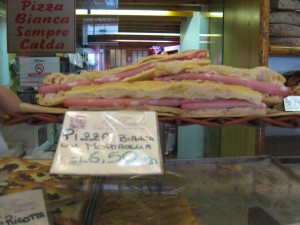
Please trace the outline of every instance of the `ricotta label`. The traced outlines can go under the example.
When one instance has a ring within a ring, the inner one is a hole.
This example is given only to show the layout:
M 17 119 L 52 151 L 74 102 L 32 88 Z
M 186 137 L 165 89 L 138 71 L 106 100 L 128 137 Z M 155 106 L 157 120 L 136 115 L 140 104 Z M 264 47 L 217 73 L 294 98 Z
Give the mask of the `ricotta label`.
M 37 189 L 35 190 L 25 191 L 12 194 L 6 195 L 0 197 L 0 225 L 16 225 L 20 224 L 37 225 L 43 224 L 44 225 L 50 225 L 48 218 L 44 198 L 44 194 L 42 189 Z

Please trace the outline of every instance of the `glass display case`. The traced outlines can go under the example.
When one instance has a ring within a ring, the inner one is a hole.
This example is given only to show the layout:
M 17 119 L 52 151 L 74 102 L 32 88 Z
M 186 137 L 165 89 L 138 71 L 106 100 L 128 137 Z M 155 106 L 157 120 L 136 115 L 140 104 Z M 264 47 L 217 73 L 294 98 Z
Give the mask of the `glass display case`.
M 299 203 L 300 197 L 299 188 L 300 184 L 299 169 L 299 160 L 290 160 L 264 156 L 249 157 L 217 158 L 189 160 L 169 160 L 165 162 L 165 173 L 161 176 L 116 176 L 98 177 L 82 176 L 52 175 L 47 172 L 52 161 L 46 160 L 40 160 L 13 158 L 0 159 L 1 190 L 1 196 L 33 189 L 44 189 L 50 218 L 55 225 L 77 224 L 110 225 L 115 224 L 142 225 L 155 224 L 160 225 L 171 224 L 186 225 L 237 224 L 241 225 L 260 224 L 279 224 L 286 225 L 299 223 L 300 219 L 298 214 L 300 207 Z
M 2 196 L 34 189 L 42 189 L 45 193 L 45 200 L 49 214 L 50 222 L 56 225 L 151 225 L 164 225 L 168 224 L 177 225 L 213 225 L 224 224 L 232 225 L 275 224 L 288 225 L 300 223 L 299 211 L 300 207 L 299 203 L 300 197 L 299 189 L 300 183 L 298 160 L 268 156 L 264 156 L 264 130 L 266 126 L 278 126 L 292 129 L 300 127 L 300 113 L 284 113 L 271 116 L 185 118 L 176 116 L 161 116 L 157 119 L 163 123 L 179 125 L 196 124 L 206 127 L 213 127 L 220 131 L 211 139 L 217 147 L 226 153 L 233 149 L 237 149 L 238 154 L 243 155 L 249 147 L 253 156 L 189 159 L 167 159 L 164 163 L 165 174 L 161 176 L 75 176 L 50 174 L 49 170 L 53 159 L 42 159 L 46 155 L 52 157 L 55 151 L 55 143 L 49 150 L 51 154 L 36 154 L 37 158 L 0 158 L 0 204 Z M 213 35 L 210 39 L 200 36 L 198 41 L 216 43 L 209 46 L 214 61 L 234 66 L 245 67 L 268 65 L 268 32 L 269 20 L 267 12 L 270 8 L 269 1 L 249 1 L 245 2 L 230 0 L 224 6 L 224 20 L 212 19 L 208 27 L 209 31 L 213 33 L 222 33 L 221 37 Z M 1 124 L 7 126 L 22 123 L 41 125 L 49 123 L 59 124 L 52 129 L 58 129 L 64 118 L 64 111 L 41 112 L 37 109 L 27 108 L 22 114 L 12 113 L 4 116 Z M 243 126 L 250 129 L 250 135 L 240 132 L 239 128 L 234 126 Z M 5 224 L 5 220 L 0 215 L 0 223 Z M 234 130 L 228 130 L 232 125 Z M 222 136 L 220 132 L 227 135 Z

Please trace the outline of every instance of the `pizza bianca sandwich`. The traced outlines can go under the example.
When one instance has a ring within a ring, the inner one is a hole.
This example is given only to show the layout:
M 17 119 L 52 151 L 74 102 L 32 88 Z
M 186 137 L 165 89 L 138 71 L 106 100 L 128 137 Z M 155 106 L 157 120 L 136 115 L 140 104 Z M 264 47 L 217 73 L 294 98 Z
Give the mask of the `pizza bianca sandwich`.
M 148 57 L 131 66 L 100 72 L 106 74 L 95 78 L 94 71 L 90 71 L 83 75 L 88 78 L 80 81 L 85 83 L 61 83 L 56 85 L 67 85 L 67 88 L 38 94 L 38 103 L 43 106 L 63 106 L 70 109 L 83 110 L 149 110 L 176 115 L 196 117 L 205 116 L 235 115 L 240 116 L 265 114 L 267 107 L 271 108 L 282 103 L 283 99 L 291 93 L 291 88 L 285 86 L 286 77 L 266 67 L 257 67 L 249 69 L 210 64 L 207 51 L 202 50 L 192 51 L 192 50 L 169 56 L 163 59 L 158 55 Z M 140 76 L 143 71 L 151 72 L 151 76 Z M 120 76 L 116 75 L 115 71 L 121 71 Z
M 190 117 L 202 116 L 243 115 L 257 115 L 265 114 L 266 106 L 262 101 L 262 97 L 261 93 L 242 86 L 234 85 L 228 85 L 220 83 L 207 81 L 157 81 L 149 80 L 147 81 L 121 82 L 106 83 L 101 85 L 83 86 L 78 86 L 66 91 L 61 95 L 54 95 L 52 100 L 47 94 L 47 100 L 49 104 L 52 102 L 60 102 L 66 107 L 73 110 L 152 110 L 161 113 L 168 113 L 174 115 L 178 115 Z
M 107 83 L 111 82 L 145 80 L 152 79 L 154 74 L 154 68 L 156 63 L 162 61 L 160 62 L 188 61 L 192 62 L 197 65 L 206 65 L 211 63 L 209 58 L 209 54 L 207 50 L 188 50 L 182 52 L 170 55 L 152 55 L 144 58 L 134 64 L 126 66 L 116 68 L 104 71 L 85 71 L 80 74 L 70 74 L 54 73 L 47 76 L 42 81 L 43 85 L 40 87 L 38 89 L 39 94 L 58 93 L 56 92 L 69 90 L 76 86 L 86 86 L 90 85 Z
M 262 66 L 249 69 L 232 67 L 223 65 L 212 65 L 214 64 L 200 66 L 192 63 L 173 62 L 173 63 L 166 62 L 164 63 L 157 63 L 155 69 L 155 76 L 154 80 L 167 81 L 193 80 L 198 81 L 208 81 L 222 83 L 229 85 L 237 85 L 246 87 L 260 92 L 263 96 L 263 102 L 270 106 L 282 103 L 284 97 L 286 97 L 291 93 L 291 89 L 285 85 L 286 79 L 285 77 L 269 68 Z

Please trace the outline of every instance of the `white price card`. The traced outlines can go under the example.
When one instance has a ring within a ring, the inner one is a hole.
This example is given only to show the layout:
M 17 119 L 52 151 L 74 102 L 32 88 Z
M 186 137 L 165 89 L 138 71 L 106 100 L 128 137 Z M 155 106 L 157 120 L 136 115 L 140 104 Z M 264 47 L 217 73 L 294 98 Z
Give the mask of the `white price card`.
M 284 105 L 285 111 L 300 111 L 300 96 L 289 96 L 285 98 L 284 99 Z
M 44 194 L 42 189 L 37 189 L 35 190 L 26 191 L 5 195 L 0 197 L 0 225 L 11 225 L 24 224 L 33 225 L 50 225 L 48 218 L 44 198 Z
M 134 111 L 68 111 L 65 115 L 62 130 L 59 139 L 57 148 L 51 168 L 49 173 L 84 175 L 121 175 L 144 174 L 163 174 L 161 149 L 159 141 L 158 126 L 157 116 L 156 112 Z

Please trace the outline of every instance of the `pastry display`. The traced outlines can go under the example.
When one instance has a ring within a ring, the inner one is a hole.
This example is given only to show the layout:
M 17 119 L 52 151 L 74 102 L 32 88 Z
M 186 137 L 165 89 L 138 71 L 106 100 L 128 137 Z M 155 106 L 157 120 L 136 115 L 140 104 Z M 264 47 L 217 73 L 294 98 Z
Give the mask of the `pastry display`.
M 51 160 L 31 160 L 19 158 L 0 158 L 0 173 L 1 177 L 0 184 L 0 194 L 2 195 L 40 188 L 44 189 L 47 197 L 45 200 L 49 207 L 50 215 L 53 219 L 54 225 L 77 225 L 84 224 L 84 219 L 86 212 L 86 208 L 92 195 L 93 186 L 94 182 L 94 178 L 86 177 L 63 175 L 53 175 L 48 173 L 52 162 Z
M 186 178 L 178 174 L 172 173 L 167 171 L 165 175 L 161 176 L 136 176 L 128 178 L 110 178 L 103 181 L 103 191 L 100 200 L 96 206 L 95 211 L 99 213 L 93 215 L 93 224 L 98 225 L 118 225 L 122 224 L 131 225 L 163 225 L 167 224 L 178 225 L 201 225 L 199 218 L 195 217 L 192 207 L 185 196 L 181 194 L 184 191 L 188 184 Z
M 110 196 L 104 196 L 102 201 L 95 210 L 100 213 L 94 217 L 94 225 L 118 225 L 122 224 L 131 225 L 164 225 L 168 224 L 177 225 L 200 225 L 193 214 L 191 207 L 185 198 L 180 195 L 170 196 L 150 195 L 132 196 L 134 195 L 122 196 L 112 195 Z

